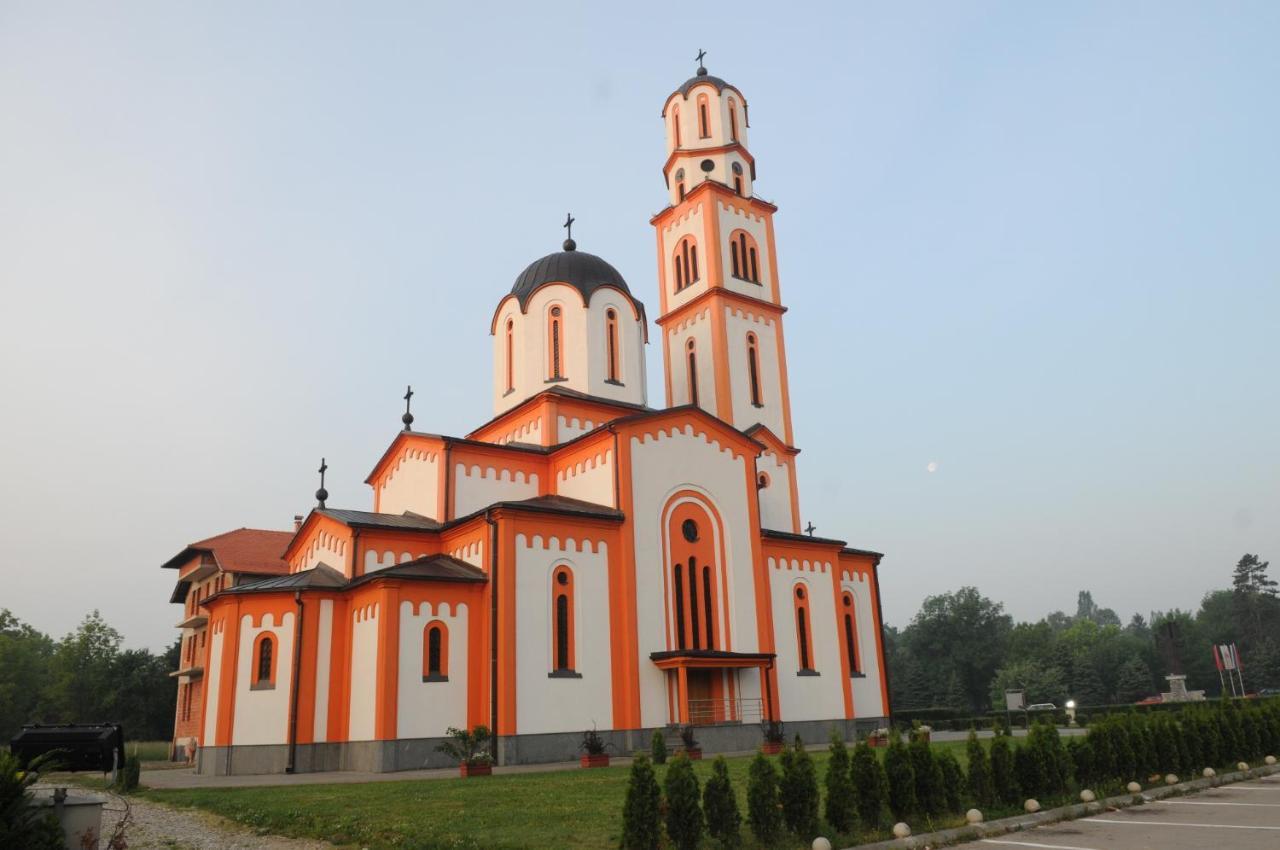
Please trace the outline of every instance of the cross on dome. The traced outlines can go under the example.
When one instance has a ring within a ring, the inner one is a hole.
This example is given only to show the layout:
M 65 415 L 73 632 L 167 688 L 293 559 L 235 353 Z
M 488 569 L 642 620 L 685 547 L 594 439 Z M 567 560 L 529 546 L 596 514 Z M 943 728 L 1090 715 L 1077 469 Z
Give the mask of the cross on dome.
M 567 213 L 565 222 L 562 226 L 566 229 L 567 235 L 562 247 L 566 251 L 572 251 L 576 250 L 576 243 L 572 238 L 571 229 L 576 220 L 573 218 L 571 213 Z
M 707 54 L 706 51 L 700 48 L 695 59 L 698 63 L 697 75 L 703 76 L 708 73 L 703 62 L 704 58 Z
M 328 468 L 326 460 L 322 456 L 322 462 L 318 471 L 320 476 L 320 486 L 315 495 L 318 502 L 318 507 L 324 510 L 326 501 L 328 497 L 328 492 L 325 488 L 325 474 Z
M 414 394 L 410 385 L 408 385 L 406 392 L 403 398 L 406 402 L 406 407 L 405 412 L 402 417 L 402 421 L 404 425 L 404 431 L 410 431 L 414 418 L 410 411 L 410 407 L 411 399 Z

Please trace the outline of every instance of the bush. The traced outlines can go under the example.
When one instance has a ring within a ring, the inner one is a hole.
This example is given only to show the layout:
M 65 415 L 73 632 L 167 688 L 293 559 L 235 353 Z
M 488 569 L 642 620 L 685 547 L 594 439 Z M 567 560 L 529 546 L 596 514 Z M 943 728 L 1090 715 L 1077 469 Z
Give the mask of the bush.
M 651 742 L 650 753 L 653 763 L 659 765 L 664 765 L 668 757 L 668 750 L 666 745 L 665 738 L 661 730 L 655 730 L 652 737 Z
M 1009 737 L 1000 733 L 993 740 L 990 753 L 993 789 L 999 802 L 1009 805 L 1015 805 L 1020 802 L 1020 794 L 1014 767 L 1014 757 Z
M 866 828 L 874 830 L 880 823 L 885 799 L 886 781 L 883 769 L 873 750 L 864 740 L 857 744 L 852 755 L 851 773 L 855 804 L 858 817 Z
M 1022 793 L 1030 797 L 1039 797 L 1043 786 L 1044 776 L 1042 768 L 1031 747 L 1026 744 L 1014 746 L 1014 772 L 1017 778 L 1017 783 Z
M 819 809 L 819 792 L 815 766 L 798 735 L 791 749 L 783 751 L 781 762 L 782 767 L 781 792 L 784 822 L 791 831 L 801 837 L 811 836 L 816 832 Z
M 1041 771 L 1042 784 L 1036 793 L 1046 795 L 1060 795 L 1066 792 L 1070 774 L 1070 765 L 1061 739 L 1056 728 L 1047 722 L 1037 722 L 1033 727 L 1027 740 L 1033 756 L 1038 763 Z
M 976 731 L 971 728 L 966 745 L 966 752 L 968 760 L 968 770 L 967 781 L 968 789 L 978 806 L 985 809 L 991 806 L 995 798 L 992 780 L 990 756 L 979 740 Z
M 141 761 L 137 755 L 126 756 L 125 762 L 119 774 L 117 781 L 117 788 L 123 792 L 129 792 L 137 789 L 140 781 Z
M 690 759 L 682 753 L 677 755 L 667 770 L 664 785 L 667 834 L 673 844 L 680 850 L 696 850 L 701 840 L 704 829 L 704 818 L 699 804 L 700 792 L 698 782 Z
M 770 846 L 778 840 L 782 831 L 781 805 L 779 793 L 779 780 L 778 773 L 771 760 L 761 753 L 757 753 L 750 764 L 747 795 L 748 811 L 748 824 L 760 844 Z
M 456 760 L 459 764 L 472 765 L 492 764 L 492 757 L 488 750 L 491 736 L 489 728 L 483 725 L 478 725 L 470 731 L 450 726 L 446 731 L 448 739 L 436 747 L 436 750 Z
M 1116 718 L 1109 724 L 1111 750 L 1114 772 L 1117 779 L 1122 782 L 1127 783 L 1138 775 L 1138 760 L 1132 741 L 1134 736 L 1130 735 L 1130 725 L 1126 723 L 1124 718 Z
M 716 839 L 724 850 L 733 850 L 741 845 L 740 824 L 741 820 L 736 799 L 729 776 L 727 764 L 723 756 L 717 756 L 712 767 L 712 775 L 707 781 L 703 791 L 703 808 L 709 834 Z
M 660 792 L 649 758 L 638 752 L 631 766 L 623 813 L 623 828 L 622 849 L 627 850 L 658 850 L 661 838 L 660 813 Z
M 1081 789 L 1092 788 L 1095 784 L 1094 768 L 1092 761 L 1092 749 L 1087 738 L 1073 737 L 1067 741 L 1066 748 L 1072 767 L 1072 772 L 1077 786 Z
M 945 796 L 943 786 L 943 774 L 929 741 L 922 735 L 915 735 L 908 749 L 914 781 L 916 804 L 923 813 L 931 817 L 939 815 L 945 810 Z
M 8 752 L 0 750 L 0 847 L 28 850 L 60 850 L 64 847 L 62 830 L 51 809 L 30 807 L 28 803 L 32 797 L 31 786 L 36 782 L 39 770 L 45 762 L 39 759 L 33 761 L 28 770 L 23 771 L 17 758 Z
M 842 736 L 838 731 L 833 731 L 825 779 L 826 793 L 825 816 L 827 821 L 837 832 L 847 833 L 852 830 L 856 817 L 856 804 L 852 777 L 850 757 Z
M 887 784 L 887 802 L 892 815 L 899 821 L 906 819 L 916 808 L 915 787 L 915 779 L 910 755 L 900 736 L 896 732 L 891 735 L 890 743 L 885 753 L 884 768 Z
M 963 770 L 953 753 L 949 750 L 940 750 L 937 755 L 936 762 L 941 770 L 943 786 L 943 796 L 946 812 L 957 813 L 962 810 L 962 794 L 965 779 Z

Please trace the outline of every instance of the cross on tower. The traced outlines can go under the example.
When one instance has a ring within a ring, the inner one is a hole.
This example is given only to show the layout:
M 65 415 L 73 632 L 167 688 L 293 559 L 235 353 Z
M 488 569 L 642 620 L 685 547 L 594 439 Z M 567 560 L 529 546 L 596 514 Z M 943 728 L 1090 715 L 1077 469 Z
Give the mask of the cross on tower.
M 705 73 L 705 68 L 703 64 L 703 58 L 707 55 L 706 51 L 700 48 L 696 57 L 696 61 L 698 62 L 699 69 L 698 69 L 700 73 Z
M 563 245 L 565 251 L 572 251 L 576 249 L 576 244 L 572 238 L 571 232 L 572 224 L 576 221 L 570 213 L 567 213 L 565 222 L 562 226 L 566 229 L 566 238 Z
M 816 528 L 810 521 L 804 530 L 808 535 L 812 537 L 814 532 Z
M 410 431 L 414 418 L 410 411 L 411 398 L 414 394 L 409 384 L 405 396 L 403 397 L 406 402 L 406 407 L 405 412 L 402 417 L 402 421 L 404 425 L 404 431 Z
M 315 495 L 318 502 L 318 507 L 322 509 L 325 508 L 325 504 L 329 494 L 325 488 L 325 474 L 328 468 L 326 460 L 322 456 L 322 462 L 318 471 L 320 475 L 320 486 Z

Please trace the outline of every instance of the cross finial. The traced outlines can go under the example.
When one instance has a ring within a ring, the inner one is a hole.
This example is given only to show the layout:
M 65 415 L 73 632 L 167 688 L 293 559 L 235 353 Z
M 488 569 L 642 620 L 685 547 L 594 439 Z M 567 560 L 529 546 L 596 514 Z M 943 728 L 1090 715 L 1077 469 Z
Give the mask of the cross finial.
M 404 425 L 404 431 L 410 431 L 414 418 L 410 411 L 411 398 L 414 394 L 410 385 L 408 385 L 406 392 L 403 398 L 406 402 L 406 407 L 405 412 L 402 417 L 402 421 Z
M 572 238 L 572 225 L 576 222 L 571 213 L 567 213 L 565 222 L 562 226 L 566 229 L 566 238 L 563 245 L 565 251 L 572 251 L 576 249 L 576 244 Z
M 706 51 L 700 48 L 696 57 L 696 61 L 698 62 L 698 75 L 705 75 L 707 72 L 703 62 L 704 57 L 707 55 Z
M 812 537 L 814 532 L 816 528 L 810 521 L 804 530 L 808 535 Z
M 325 508 L 325 504 L 329 494 L 325 488 L 325 474 L 328 468 L 326 460 L 322 457 L 322 462 L 318 471 L 320 475 L 320 486 L 315 495 L 318 502 L 318 507 L 322 509 Z

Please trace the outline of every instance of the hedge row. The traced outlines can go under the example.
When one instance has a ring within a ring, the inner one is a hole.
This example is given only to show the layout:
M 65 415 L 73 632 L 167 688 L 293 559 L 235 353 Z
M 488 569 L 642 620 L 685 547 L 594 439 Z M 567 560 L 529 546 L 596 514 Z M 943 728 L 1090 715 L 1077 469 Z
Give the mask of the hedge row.
M 928 725 L 937 730 L 963 731 L 971 728 L 989 730 L 1008 723 L 1010 712 L 993 711 L 977 716 L 965 711 L 942 707 L 894 711 L 893 719 L 894 726 L 905 731 L 917 725 Z M 1208 703 L 1156 703 L 1152 704 L 1105 704 L 1080 706 L 1076 710 L 1077 725 L 1084 725 L 1114 714 L 1179 713 Z M 1048 720 L 1060 726 L 1066 726 L 1069 719 L 1065 708 L 1027 713 L 1013 711 L 1012 719 L 1014 727 L 1023 727 L 1040 720 Z M 1247 701 L 1254 704 L 1263 705 L 1280 700 L 1275 698 L 1260 698 Z

